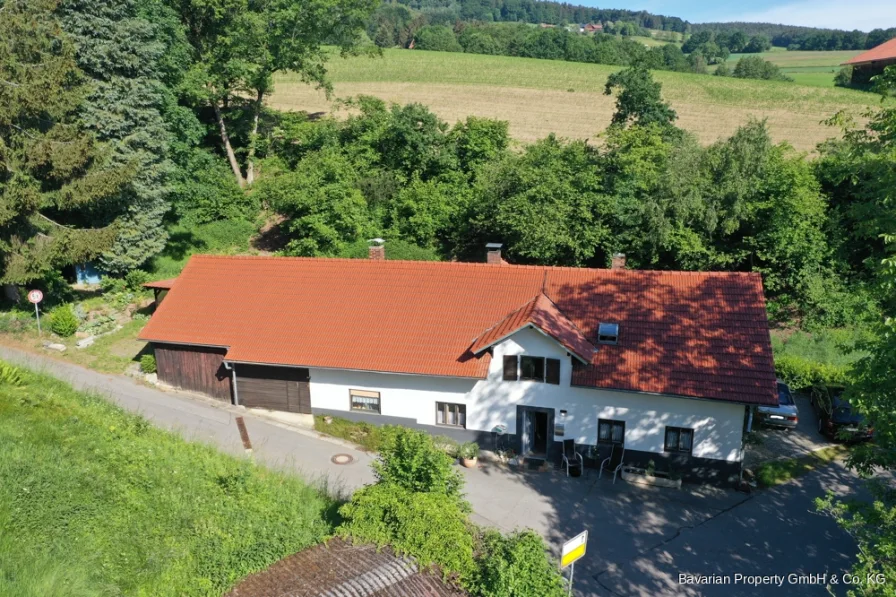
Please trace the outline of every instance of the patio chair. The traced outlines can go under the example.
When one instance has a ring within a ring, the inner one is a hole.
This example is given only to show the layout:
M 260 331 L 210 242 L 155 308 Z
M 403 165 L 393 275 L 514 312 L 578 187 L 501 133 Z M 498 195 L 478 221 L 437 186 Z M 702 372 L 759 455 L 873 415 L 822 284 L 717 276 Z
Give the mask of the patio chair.
M 613 482 L 615 485 L 616 478 L 623 465 L 623 461 L 625 449 L 623 444 L 613 444 L 610 455 L 601 462 L 599 478 L 602 478 L 602 474 L 604 470 L 611 471 L 613 472 Z
M 573 476 L 581 476 L 584 470 L 584 463 L 582 455 L 575 450 L 575 441 L 572 439 L 563 440 L 563 453 L 561 466 L 565 467 L 567 476 L 570 476 L 570 468 L 574 472 Z

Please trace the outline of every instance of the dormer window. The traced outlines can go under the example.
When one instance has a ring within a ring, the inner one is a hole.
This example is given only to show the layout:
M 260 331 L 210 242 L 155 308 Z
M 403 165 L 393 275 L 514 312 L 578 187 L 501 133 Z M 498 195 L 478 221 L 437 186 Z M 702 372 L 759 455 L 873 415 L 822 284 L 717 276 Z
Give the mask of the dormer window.
M 619 324 L 613 323 L 600 323 L 598 333 L 598 342 L 601 344 L 608 344 L 615 345 L 618 343 L 619 331 Z

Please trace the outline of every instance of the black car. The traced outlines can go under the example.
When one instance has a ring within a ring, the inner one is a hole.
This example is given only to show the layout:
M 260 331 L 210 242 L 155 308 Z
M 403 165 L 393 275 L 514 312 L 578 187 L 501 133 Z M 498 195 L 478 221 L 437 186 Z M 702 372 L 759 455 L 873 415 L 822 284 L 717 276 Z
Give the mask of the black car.
M 848 441 L 860 441 L 873 439 L 873 429 L 868 426 L 862 414 L 853 411 L 852 406 L 842 397 L 844 388 L 840 387 L 828 388 L 815 388 L 812 393 L 811 402 L 817 416 L 818 424 L 818 431 L 831 439 L 842 439 Z

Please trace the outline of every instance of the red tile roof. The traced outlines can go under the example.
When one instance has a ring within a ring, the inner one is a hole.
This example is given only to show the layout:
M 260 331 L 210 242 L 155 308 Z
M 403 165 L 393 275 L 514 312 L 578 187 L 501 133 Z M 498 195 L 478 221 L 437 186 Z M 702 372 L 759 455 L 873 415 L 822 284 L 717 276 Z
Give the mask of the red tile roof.
M 153 289 L 170 290 L 177 279 L 178 278 L 170 278 L 172 279 L 167 279 L 149 282 L 142 284 L 143 287 Z
M 595 342 L 600 321 L 620 324 L 618 345 L 598 344 L 590 365 L 575 369 L 573 383 L 583 386 L 698 397 L 753 404 L 777 404 L 775 375 L 760 275 L 751 273 L 695 273 L 427 262 L 301 258 L 193 256 L 167 296 L 140 335 L 151 342 L 225 346 L 229 361 L 475 378 L 487 376 L 490 354 L 473 355 L 474 340 L 505 324 L 509 316 L 543 293 L 556 310 L 590 342 Z M 568 327 L 557 314 L 541 325 Z
M 852 65 L 868 63 L 885 60 L 896 59 L 896 38 L 892 39 L 850 59 L 841 65 Z
M 471 348 L 471 352 L 477 355 L 497 343 L 523 328 L 532 325 L 552 338 L 585 363 L 590 363 L 596 349 L 573 322 L 568 319 L 544 293 L 540 292 L 537 296 L 518 309 L 508 315 L 500 322 L 488 330 L 476 340 Z

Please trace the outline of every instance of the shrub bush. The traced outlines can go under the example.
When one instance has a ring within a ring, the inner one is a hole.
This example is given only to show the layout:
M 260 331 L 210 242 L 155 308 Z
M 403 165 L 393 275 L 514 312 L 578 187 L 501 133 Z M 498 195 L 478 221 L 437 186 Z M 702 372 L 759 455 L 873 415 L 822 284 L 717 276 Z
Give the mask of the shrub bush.
M 775 358 L 775 364 L 777 375 L 790 386 L 793 391 L 806 390 L 814 386 L 823 385 L 842 385 L 848 381 L 849 371 L 847 367 L 813 361 L 793 355 L 781 355 Z
M 127 289 L 133 292 L 138 292 L 143 290 L 142 285 L 148 281 L 150 277 L 148 273 L 142 270 L 136 269 L 128 272 L 124 278 L 126 290 Z
M 70 304 L 65 304 L 54 309 L 49 316 L 49 328 L 55 334 L 62 337 L 71 337 L 77 330 L 80 322 L 72 310 Z
M 434 446 L 439 450 L 443 452 L 452 458 L 457 458 L 459 451 L 459 445 L 457 441 L 447 436 L 437 436 L 433 438 Z
M 415 492 L 397 484 L 381 482 L 356 491 L 350 501 L 338 510 L 344 521 L 337 531 L 341 535 L 383 546 L 388 544 L 398 553 L 414 557 L 423 566 L 438 565 L 446 575 L 459 577 L 461 581 L 470 577 L 474 571 L 473 552 L 473 536 L 468 527 L 467 516 L 461 500 L 450 498 L 441 492 Z
M 150 354 L 146 354 L 141 357 L 140 362 L 140 368 L 143 373 L 153 374 L 157 372 L 157 368 L 156 359 L 154 355 Z
M 474 594 L 484 597 L 563 597 L 566 593 L 561 575 L 555 564 L 548 559 L 545 545 L 541 537 L 531 530 L 517 532 L 505 537 L 493 530 L 488 530 L 481 536 L 477 552 L 477 569 L 467 587 Z
M 453 459 L 444 452 L 437 448 L 432 437 L 424 432 L 400 427 L 393 427 L 392 432 L 385 438 L 380 448 L 379 460 L 373 463 L 374 474 L 381 483 L 396 485 L 410 492 L 429 492 L 438 493 L 459 499 L 463 481 L 462 477 L 453 467 Z

